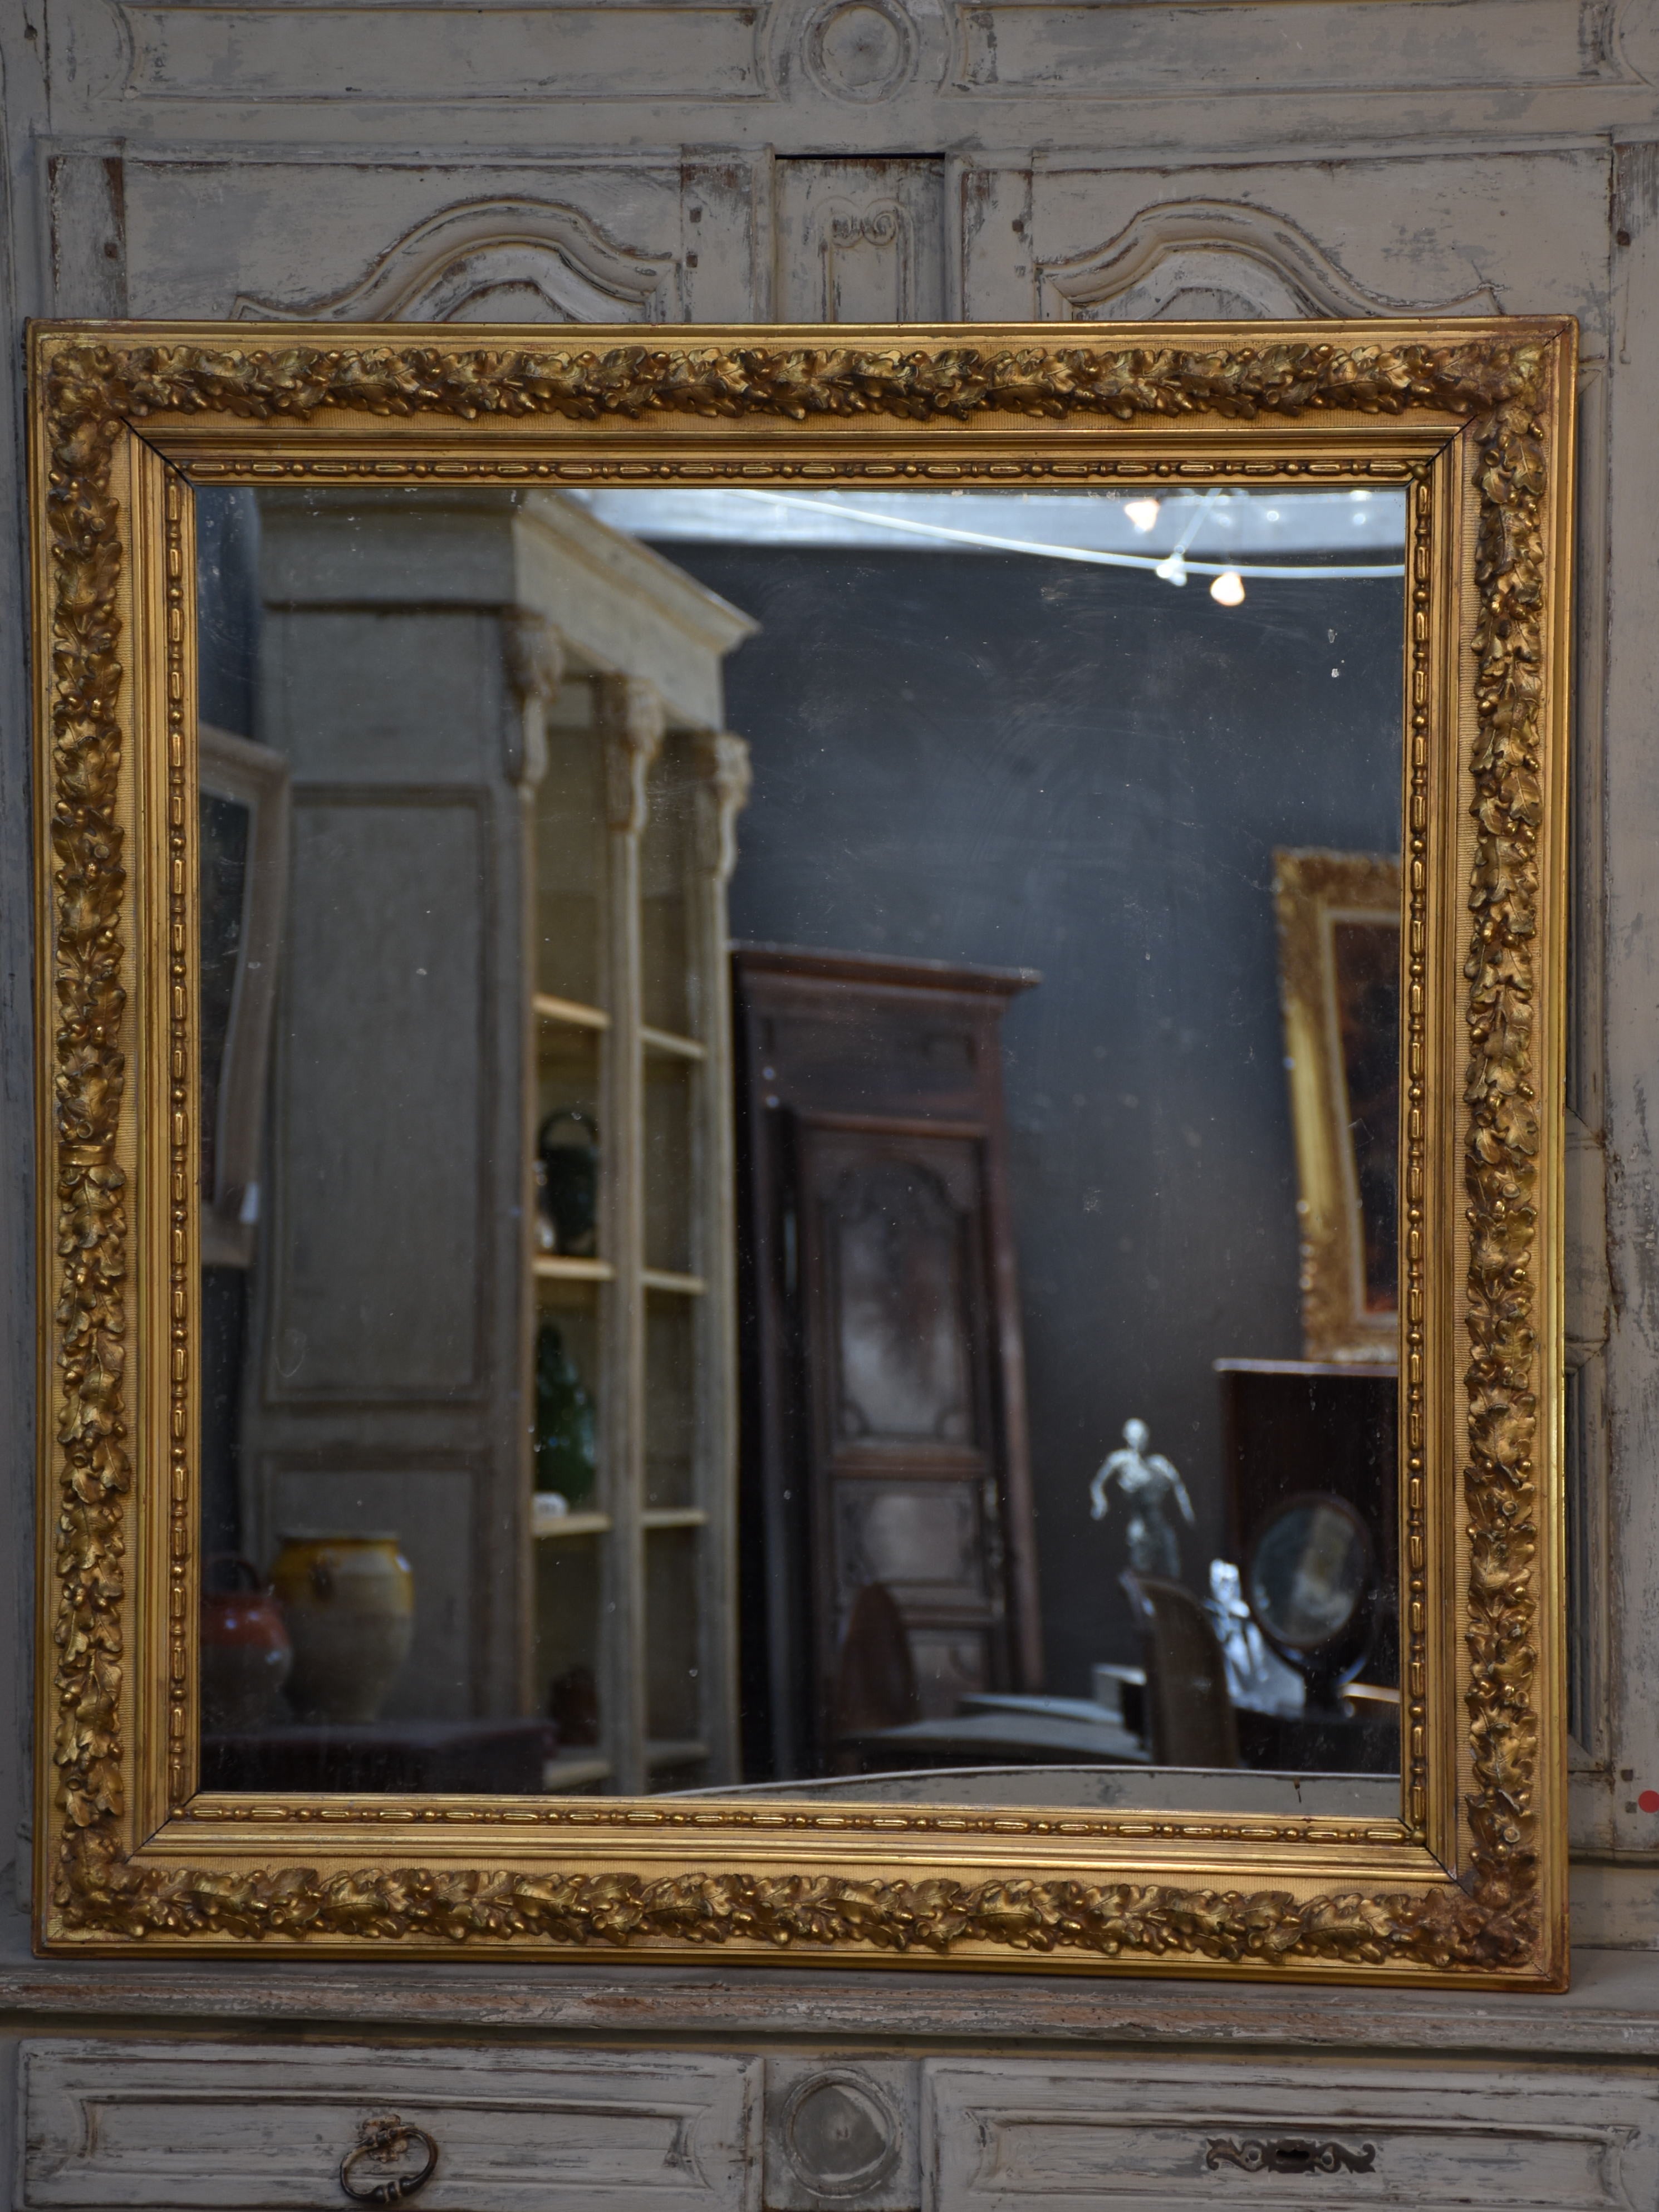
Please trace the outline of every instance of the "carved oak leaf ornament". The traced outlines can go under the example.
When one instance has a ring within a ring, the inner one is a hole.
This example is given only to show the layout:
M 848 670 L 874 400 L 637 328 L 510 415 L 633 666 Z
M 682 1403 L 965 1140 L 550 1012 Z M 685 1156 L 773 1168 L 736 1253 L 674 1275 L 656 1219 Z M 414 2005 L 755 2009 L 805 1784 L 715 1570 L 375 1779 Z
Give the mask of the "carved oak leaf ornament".
M 1299 1965 L 1525 1967 L 1540 1926 L 1534 1795 L 1538 1752 L 1534 1346 L 1537 1133 L 1532 1083 L 1540 775 L 1546 356 L 1537 343 L 1355 346 L 1274 338 L 1208 352 L 1142 345 L 652 348 L 367 346 L 69 343 L 49 356 L 46 501 L 50 541 L 53 1054 L 57 1505 L 53 1528 L 57 1839 L 52 1893 L 63 1929 L 89 1937 L 536 1939 L 551 1947 L 714 1944 L 758 1949 L 1011 1950 Z M 428 1869 L 333 1873 L 290 1866 L 222 1872 L 130 1863 L 121 1848 L 125 1516 L 132 1475 L 124 1363 L 128 1222 L 115 1139 L 125 1097 L 120 555 L 112 453 L 123 425 L 185 412 L 302 422 L 323 410 L 460 417 L 883 416 L 941 425 L 988 415 L 1257 417 L 1340 409 L 1395 415 L 1423 406 L 1470 418 L 1480 459 L 1471 931 L 1467 963 L 1468 1430 L 1462 1491 L 1470 1545 L 1468 1692 L 1474 1855 L 1468 1887 L 1311 1896 L 1059 1880 L 875 1881 L 794 1874 L 557 1875 Z

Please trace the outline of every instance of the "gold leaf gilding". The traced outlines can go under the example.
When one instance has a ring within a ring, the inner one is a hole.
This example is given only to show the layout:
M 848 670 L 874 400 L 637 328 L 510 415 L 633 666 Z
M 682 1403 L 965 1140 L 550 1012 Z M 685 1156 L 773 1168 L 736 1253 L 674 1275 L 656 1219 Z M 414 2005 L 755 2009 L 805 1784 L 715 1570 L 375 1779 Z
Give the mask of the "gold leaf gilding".
M 56 1305 L 53 1902 L 58 1929 L 72 1938 L 530 1941 L 556 1948 L 725 1946 L 753 1952 L 1030 1953 L 1266 1966 L 1525 1969 L 1539 1942 L 1536 1310 L 1539 1126 L 1534 1090 L 1543 688 L 1547 347 L 1486 337 L 1438 343 L 1337 345 L 1271 337 L 1198 351 L 1176 345 L 617 346 L 605 349 L 345 343 L 250 349 L 79 339 L 47 353 L 45 397 L 50 617 Z M 469 1869 L 178 1869 L 129 1859 L 123 1844 L 122 1672 L 130 1413 L 124 1388 L 128 1223 L 116 1142 L 125 1091 L 119 514 L 112 490 L 113 448 L 125 426 L 204 413 L 302 423 L 322 410 L 484 420 L 762 416 L 798 423 L 873 416 L 947 428 L 985 416 L 1261 419 L 1338 410 L 1395 416 L 1424 408 L 1467 420 L 1479 454 L 1473 925 L 1467 964 L 1468 1423 L 1463 1493 L 1472 1544 L 1467 1601 L 1474 1863 L 1468 1886 L 1316 1895 L 1073 1880 L 860 1881 L 808 1874 L 546 1874 Z

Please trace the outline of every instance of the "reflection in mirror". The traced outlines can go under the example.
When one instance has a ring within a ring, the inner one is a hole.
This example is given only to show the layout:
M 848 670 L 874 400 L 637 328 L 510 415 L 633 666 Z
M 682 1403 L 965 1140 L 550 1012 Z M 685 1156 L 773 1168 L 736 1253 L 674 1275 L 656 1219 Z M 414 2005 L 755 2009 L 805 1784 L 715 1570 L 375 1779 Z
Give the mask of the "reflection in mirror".
M 1108 494 L 424 489 L 198 493 L 202 723 L 203 1785 L 216 1790 L 609 1793 L 753 1790 L 916 1802 L 1394 1813 L 1398 1794 L 1395 1282 L 1403 494 L 1382 488 Z
M 1339 1498 L 1322 1498 L 1291 1504 L 1277 1512 L 1258 1537 L 1247 1577 L 1250 1607 L 1267 1638 L 1304 1673 L 1306 1704 L 1314 1710 L 1332 1710 L 1339 1685 L 1362 1665 L 1369 1644 L 1368 1600 L 1373 1579 L 1372 1548 L 1361 1517 Z

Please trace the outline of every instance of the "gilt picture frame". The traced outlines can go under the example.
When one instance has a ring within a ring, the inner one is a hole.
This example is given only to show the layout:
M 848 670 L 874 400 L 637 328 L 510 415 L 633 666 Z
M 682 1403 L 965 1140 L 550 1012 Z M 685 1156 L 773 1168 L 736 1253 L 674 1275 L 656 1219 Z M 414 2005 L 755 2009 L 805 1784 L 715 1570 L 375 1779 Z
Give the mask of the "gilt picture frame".
M 30 337 L 30 433 L 39 778 L 40 1437 L 36 1941 L 58 1954 L 483 1955 L 1145 1973 L 1553 1989 L 1567 1977 L 1561 1495 L 1561 1301 L 1565 815 L 1576 328 L 1569 318 L 1222 325 L 527 330 L 392 325 L 36 325 Z M 1382 484 L 1407 490 L 1400 1285 L 1402 1767 L 1398 1819 L 836 1804 L 832 1800 L 280 1797 L 198 1789 L 199 1188 L 193 489 L 208 484 L 433 481 L 550 483 Z
M 1400 865 L 1392 855 L 1285 849 L 1275 854 L 1273 891 L 1279 936 L 1280 998 L 1297 1158 L 1304 1356 L 1312 1362 L 1394 1362 L 1399 1342 L 1397 1144 L 1399 1073 L 1394 1040 L 1398 1033 L 1400 958 Z

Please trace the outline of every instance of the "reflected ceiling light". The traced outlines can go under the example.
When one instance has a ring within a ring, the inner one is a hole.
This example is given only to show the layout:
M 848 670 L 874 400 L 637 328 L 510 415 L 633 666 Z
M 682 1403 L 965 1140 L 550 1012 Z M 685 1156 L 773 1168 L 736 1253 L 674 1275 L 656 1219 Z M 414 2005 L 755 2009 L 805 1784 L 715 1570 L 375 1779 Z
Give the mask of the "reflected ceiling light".
M 1124 503 L 1123 511 L 1138 532 L 1144 534 L 1151 531 L 1158 520 L 1160 509 L 1160 501 L 1151 496 L 1130 500 Z
M 1215 577 L 1210 586 L 1210 595 L 1218 604 L 1229 607 L 1237 606 L 1245 599 L 1246 592 L 1243 579 L 1236 570 L 1228 569 Z
M 734 488 L 728 491 L 690 494 L 690 497 L 832 514 L 898 534 L 945 544 L 1089 564 L 1150 571 L 1166 581 L 1184 586 L 1190 572 L 1212 577 L 1229 571 L 1238 575 L 1322 581 L 1354 578 L 1400 578 L 1405 574 L 1404 563 L 1352 564 L 1223 562 L 1188 558 L 1188 549 L 1220 492 L 1212 490 L 1198 501 L 1176 547 L 1165 556 L 1074 545 L 1052 545 L 1031 538 L 1018 538 L 924 522 L 913 517 L 855 506 L 842 494 L 797 494 Z M 629 492 L 603 496 L 652 499 L 675 495 Z M 740 537 L 721 542 L 747 542 Z

